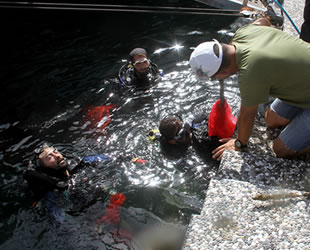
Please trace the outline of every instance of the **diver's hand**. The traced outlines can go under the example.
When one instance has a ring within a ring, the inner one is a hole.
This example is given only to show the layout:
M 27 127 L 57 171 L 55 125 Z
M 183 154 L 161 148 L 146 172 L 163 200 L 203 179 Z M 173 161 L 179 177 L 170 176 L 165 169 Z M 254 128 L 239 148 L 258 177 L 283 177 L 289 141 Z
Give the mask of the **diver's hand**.
M 68 188 L 69 185 L 68 182 L 64 181 L 60 181 L 56 183 L 56 188 L 59 190 L 63 190 L 67 188 Z
M 222 138 L 224 139 L 220 139 L 219 142 L 225 143 L 221 145 L 214 150 L 212 152 L 213 155 L 212 158 L 218 160 L 218 161 L 221 160 L 223 154 L 226 149 L 234 150 L 238 151 L 237 150 L 235 147 L 235 140 L 237 139 L 229 138 Z

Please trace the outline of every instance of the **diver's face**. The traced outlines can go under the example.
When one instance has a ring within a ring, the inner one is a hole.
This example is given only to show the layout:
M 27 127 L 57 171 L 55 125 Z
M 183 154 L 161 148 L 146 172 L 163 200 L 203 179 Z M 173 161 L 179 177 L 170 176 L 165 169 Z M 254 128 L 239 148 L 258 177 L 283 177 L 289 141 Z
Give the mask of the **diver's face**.
M 49 148 L 45 148 L 43 152 L 39 155 L 40 161 L 41 159 L 42 166 L 49 168 L 58 169 L 63 167 L 67 165 L 67 163 L 65 159 L 60 152 L 58 152 L 56 148 L 52 147 L 47 147 Z
M 133 60 L 133 64 L 136 71 L 141 74 L 146 73 L 150 64 L 149 61 L 145 55 L 142 54 L 134 56 Z
M 178 121 L 176 125 L 175 135 L 174 139 L 172 139 L 168 142 L 171 144 L 189 144 L 191 140 L 191 135 L 190 128 L 189 124 L 183 124 L 183 122 L 182 121 Z

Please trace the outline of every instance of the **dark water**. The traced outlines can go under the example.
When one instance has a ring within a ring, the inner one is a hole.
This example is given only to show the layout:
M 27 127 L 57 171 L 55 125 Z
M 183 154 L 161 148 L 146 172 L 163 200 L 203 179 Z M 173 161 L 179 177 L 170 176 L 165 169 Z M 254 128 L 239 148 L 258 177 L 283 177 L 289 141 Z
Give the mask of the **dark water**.
M 117 234 L 105 233 L 110 231 L 96 225 L 95 221 L 104 215 L 106 203 L 102 198 L 78 216 L 67 216 L 65 225 L 54 226 L 43 207 L 32 208 L 31 200 L 23 182 L 22 174 L 32 156 L 33 149 L 44 141 L 57 146 L 62 152 L 85 156 L 102 152 L 113 158 L 112 162 L 84 171 L 89 185 L 95 188 L 104 185 L 107 190 L 114 189 L 127 197 L 121 211 L 122 228 L 132 234 L 144 231 L 156 224 L 171 224 L 185 230 L 191 215 L 200 212 L 210 178 L 216 174 L 216 163 L 203 161 L 191 147 L 184 156 L 177 159 L 166 156 L 157 143 L 150 143 L 147 135 L 150 130 L 158 127 L 160 120 L 168 114 L 178 112 L 189 122 L 198 112 L 210 112 L 212 106 L 219 96 L 218 82 L 199 83 L 190 73 L 187 61 L 193 48 L 201 42 L 214 38 L 224 42 L 230 41 L 232 33 L 244 20 L 220 16 L 183 16 L 106 13 L 23 11 L 5 11 L 1 10 L 1 62 L 0 79 L 1 89 L 0 148 L 1 186 L 0 221 L 0 249 L 117 249 L 136 248 Z M 115 78 L 129 51 L 135 47 L 146 47 L 150 57 L 166 73 L 159 84 L 144 92 L 119 91 Z M 87 107 L 113 104 L 117 106 L 111 113 L 111 122 L 104 130 L 88 125 L 85 121 Z M 239 100 L 235 77 L 227 80 L 225 95 L 234 111 L 239 104 Z M 130 158 L 139 157 L 146 160 L 146 164 L 131 163 Z M 177 50 L 175 44 L 181 45 Z

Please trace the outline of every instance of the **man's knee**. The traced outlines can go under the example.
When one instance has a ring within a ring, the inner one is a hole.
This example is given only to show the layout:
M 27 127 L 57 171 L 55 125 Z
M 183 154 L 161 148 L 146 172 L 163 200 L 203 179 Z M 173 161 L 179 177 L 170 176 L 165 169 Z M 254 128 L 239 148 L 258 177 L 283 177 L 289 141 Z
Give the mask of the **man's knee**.
M 297 155 L 297 152 L 294 151 L 288 148 L 282 141 L 279 137 L 275 139 L 273 143 L 273 150 L 277 156 L 277 157 L 282 158 L 291 158 Z
M 273 123 L 272 114 L 273 111 L 269 108 L 265 113 L 265 118 L 266 124 L 268 128 L 272 128 Z
M 269 108 L 265 113 L 265 120 L 268 128 L 275 128 L 283 126 L 286 126 L 290 121 L 280 116 L 275 112 L 271 109 Z

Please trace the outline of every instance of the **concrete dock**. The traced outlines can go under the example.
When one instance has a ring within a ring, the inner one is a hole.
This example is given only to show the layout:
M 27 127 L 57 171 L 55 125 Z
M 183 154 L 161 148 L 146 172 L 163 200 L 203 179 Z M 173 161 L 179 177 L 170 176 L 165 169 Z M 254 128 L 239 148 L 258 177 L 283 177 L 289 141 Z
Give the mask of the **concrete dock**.
M 310 210 L 309 199 L 302 196 L 303 192 L 310 190 L 310 155 L 305 156 L 297 160 L 286 160 L 277 158 L 272 151 L 272 142 L 280 130 L 267 130 L 264 118 L 265 105 L 260 105 L 254 128 L 247 152 L 226 151 L 222 159 L 217 176 L 211 180 L 201 214 L 193 215 L 187 230 L 183 246 L 184 250 L 213 249 L 310 249 Z M 285 1 L 283 6 L 296 25 L 300 29 L 303 22 L 303 12 L 305 0 Z M 297 197 L 277 199 L 255 200 L 255 196 L 272 194 L 283 195 L 294 193 Z M 284 24 L 284 31 L 298 37 L 297 32 L 287 17 L 285 15 Z

